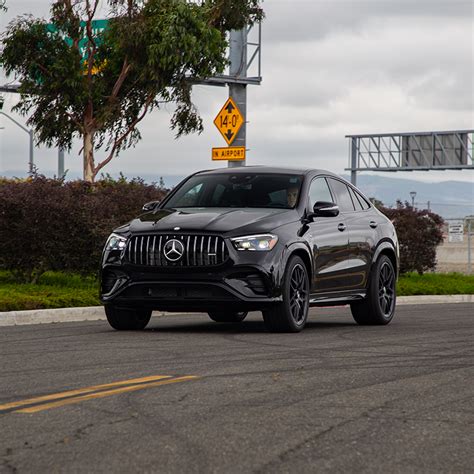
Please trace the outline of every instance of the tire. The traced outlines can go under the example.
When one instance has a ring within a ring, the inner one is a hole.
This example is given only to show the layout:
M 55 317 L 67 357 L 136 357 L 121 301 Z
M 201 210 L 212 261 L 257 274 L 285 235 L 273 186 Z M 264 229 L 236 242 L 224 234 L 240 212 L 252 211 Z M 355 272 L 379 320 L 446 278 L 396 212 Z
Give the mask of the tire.
M 216 322 L 229 323 L 235 323 L 242 322 L 247 316 L 249 312 L 233 312 L 215 311 L 208 313 L 210 319 Z
M 307 321 L 309 306 L 309 296 L 310 288 L 308 274 L 306 267 L 302 259 L 297 256 L 291 256 L 288 262 L 285 272 L 282 291 L 283 295 L 283 301 L 272 308 L 262 311 L 265 327 L 272 332 L 298 332 L 303 329 Z
M 105 308 L 106 317 L 111 327 L 117 330 L 143 330 L 147 325 L 151 317 L 152 310 L 140 308 L 124 308 L 111 305 L 106 305 Z
M 351 310 L 354 320 L 360 325 L 386 325 L 392 320 L 395 313 L 396 301 L 396 274 L 391 260 L 385 255 L 381 255 L 375 265 L 370 276 L 367 295 L 365 299 L 351 304 Z

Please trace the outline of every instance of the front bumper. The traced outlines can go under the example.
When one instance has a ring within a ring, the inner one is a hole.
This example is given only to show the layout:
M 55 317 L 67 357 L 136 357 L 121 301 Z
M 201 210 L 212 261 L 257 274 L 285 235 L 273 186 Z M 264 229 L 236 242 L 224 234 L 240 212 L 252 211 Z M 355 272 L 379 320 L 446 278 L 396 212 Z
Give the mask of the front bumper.
M 105 304 L 112 304 L 122 306 L 138 306 L 167 311 L 206 311 L 231 308 L 236 311 L 247 310 L 257 310 L 282 300 L 281 291 L 275 277 L 275 266 L 267 268 L 260 265 L 238 265 L 232 264 L 210 270 L 182 269 L 147 269 L 124 265 L 109 264 L 103 267 L 100 299 Z

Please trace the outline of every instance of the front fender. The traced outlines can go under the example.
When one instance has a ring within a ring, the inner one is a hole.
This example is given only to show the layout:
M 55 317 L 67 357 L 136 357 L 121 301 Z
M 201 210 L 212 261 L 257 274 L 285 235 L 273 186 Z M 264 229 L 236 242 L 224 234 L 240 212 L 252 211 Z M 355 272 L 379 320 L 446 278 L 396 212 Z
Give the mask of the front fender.
M 281 265 L 279 265 L 279 274 L 276 280 L 280 289 L 283 285 L 284 274 L 289 258 L 295 253 L 301 256 L 305 262 L 305 263 L 309 265 L 309 278 L 311 282 L 314 269 L 313 261 L 313 257 L 308 243 L 303 241 L 291 243 L 285 246 L 282 252 L 281 259 Z

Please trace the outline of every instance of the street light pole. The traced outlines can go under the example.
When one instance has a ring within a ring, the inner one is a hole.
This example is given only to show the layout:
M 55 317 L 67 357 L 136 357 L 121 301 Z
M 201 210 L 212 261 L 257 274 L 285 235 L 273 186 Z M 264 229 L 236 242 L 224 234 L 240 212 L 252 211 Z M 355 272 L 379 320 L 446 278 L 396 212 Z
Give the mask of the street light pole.
M 414 210 L 415 204 L 415 198 L 417 194 L 417 192 L 413 191 L 409 193 L 411 194 L 410 195 L 412 200 L 412 207 Z
M 6 117 L 23 130 L 29 135 L 29 171 L 31 174 L 34 170 L 34 131 L 25 127 L 20 123 L 4 112 L 0 110 L 0 114 L 5 116 Z

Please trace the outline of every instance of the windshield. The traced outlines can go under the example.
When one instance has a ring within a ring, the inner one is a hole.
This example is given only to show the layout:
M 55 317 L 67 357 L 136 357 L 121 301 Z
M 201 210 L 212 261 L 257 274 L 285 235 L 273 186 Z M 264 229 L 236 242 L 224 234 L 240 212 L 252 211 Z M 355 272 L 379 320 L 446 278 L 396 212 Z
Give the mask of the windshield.
M 283 174 L 225 173 L 226 174 L 199 175 L 193 176 L 182 185 L 166 204 L 166 208 L 207 207 L 265 208 L 276 208 L 293 209 L 297 204 L 302 182 L 302 176 L 298 175 Z

